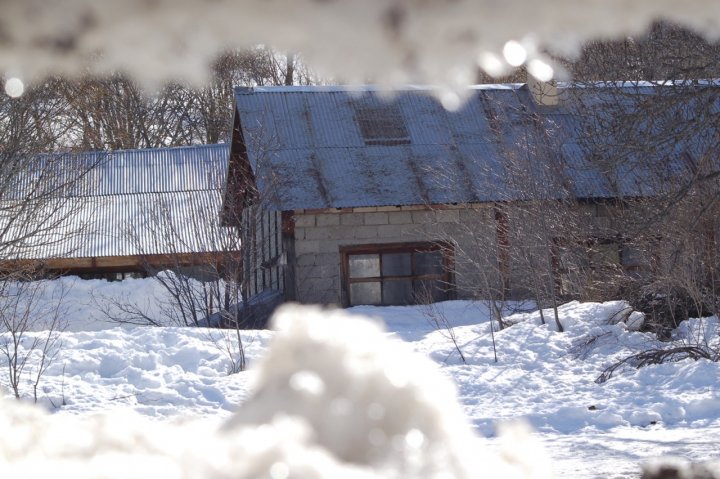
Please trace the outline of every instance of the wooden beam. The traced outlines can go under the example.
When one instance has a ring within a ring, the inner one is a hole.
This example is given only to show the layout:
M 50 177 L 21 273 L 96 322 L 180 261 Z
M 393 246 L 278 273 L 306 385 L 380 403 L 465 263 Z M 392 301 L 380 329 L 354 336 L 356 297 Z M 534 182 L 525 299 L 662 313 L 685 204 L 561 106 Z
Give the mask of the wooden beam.
M 170 254 L 117 256 L 99 257 L 73 258 L 53 258 L 33 260 L 12 260 L 0 261 L 0 270 L 6 271 L 21 270 L 39 270 L 43 269 L 53 271 L 91 271 L 95 270 L 110 271 L 143 271 L 148 266 L 156 269 L 193 266 L 208 264 L 221 265 L 231 261 L 239 261 L 240 251 L 225 252 L 186 253 Z

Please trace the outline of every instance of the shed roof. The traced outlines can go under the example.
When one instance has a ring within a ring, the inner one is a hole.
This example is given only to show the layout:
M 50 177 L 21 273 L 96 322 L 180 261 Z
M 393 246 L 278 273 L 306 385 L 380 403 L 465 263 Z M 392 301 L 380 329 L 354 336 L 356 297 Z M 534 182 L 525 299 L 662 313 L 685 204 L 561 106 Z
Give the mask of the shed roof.
M 240 125 L 242 156 L 248 159 L 265 202 L 281 210 L 397 205 L 414 205 L 501 201 L 569 195 L 578 198 L 603 198 L 646 195 L 656 193 L 659 185 L 648 177 L 648 165 L 660 158 L 628 157 L 621 168 L 596 161 L 587 136 L 610 135 L 595 118 L 588 122 L 588 110 L 597 113 L 599 106 L 619 102 L 628 113 L 634 106 L 631 96 L 657 94 L 657 86 L 639 84 L 578 88 L 567 86 L 561 90 L 563 101 L 557 106 L 538 106 L 526 85 L 485 85 L 471 89 L 464 104 L 455 112 L 446 111 L 426 87 L 409 87 L 391 91 L 370 87 L 355 88 L 325 87 L 236 88 L 236 116 Z M 675 145 L 660 154 L 671 158 L 671 167 L 678 167 L 677 158 L 696 147 L 691 141 Z M 624 101 L 614 94 L 619 89 L 631 94 Z
M 36 172 L 52 169 L 58 172 L 58 176 L 70 176 L 74 168 L 90 168 L 78 181 L 67 181 L 43 207 L 48 213 L 39 212 L 38 216 L 46 215 L 53 227 L 40 230 L 4 251 L 2 255 L 5 259 L 85 258 L 97 257 L 210 252 L 226 250 L 234 241 L 229 229 L 221 226 L 219 216 L 229 157 L 228 144 L 202 146 L 69 154 L 41 155 L 32 159 L 33 165 L 22 178 L 21 185 L 14 191 L 19 192 L 30 185 Z M 5 235 L 6 241 L 21 237 L 28 224 L 15 224 Z M 19 199 L 10 195 L 1 201 L 9 207 Z

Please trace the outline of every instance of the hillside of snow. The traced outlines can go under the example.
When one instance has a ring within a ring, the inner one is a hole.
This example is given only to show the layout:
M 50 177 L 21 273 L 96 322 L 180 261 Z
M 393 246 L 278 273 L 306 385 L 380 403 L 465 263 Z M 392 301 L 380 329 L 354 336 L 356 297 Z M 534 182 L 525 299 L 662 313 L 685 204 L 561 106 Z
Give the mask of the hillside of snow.
M 492 468 L 496 477 L 638 478 L 641 464 L 654 457 L 672 455 L 698 462 L 720 458 L 720 364 L 704 360 L 618 368 L 607 382 L 595 382 L 607 367 L 632 354 L 655 347 L 694 344 L 720 349 L 717 318 L 694 319 L 680 325 L 672 343 L 660 343 L 650 334 L 636 331 L 640 318 L 624 302 L 568 303 L 558 310 L 565 332 L 558 332 L 548 310 L 544 317 L 552 324 L 542 324 L 539 312 L 507 312 L 502 331 L 483 303 L 459 301 L 412 307 L 358 307 L 337 311 L 286 307 L 275 321 L 281 331 L 245 331 L 242 338 L 249 370 L 228 375 L 237 347 L 235 335 L 204 328 L 118 326 L 100 321 L 99 304 L 90 297 L 102 291 L 105 298 L 130 295 L 152 307 L 157 291 L 148 279 L 115 283 L 75 281 L 66 296 L 69 327 L 61 336 L 62 347 L 39 383 L 39 407 L 23 408 L 10 398 L 0 405 L 0 430 L 11 432 L 0 437 L 0 477 L 34 477 L 51 470 L 62 477 L 230 477 L 243 464 L 241 477 L 439 477 L 473 477 Z M 30 381 L 35 366 L 31 360 L 19 389 L 27 400 L 33 396 Z M 3 367 L 0 383 L 9 392 L 7 373 Z

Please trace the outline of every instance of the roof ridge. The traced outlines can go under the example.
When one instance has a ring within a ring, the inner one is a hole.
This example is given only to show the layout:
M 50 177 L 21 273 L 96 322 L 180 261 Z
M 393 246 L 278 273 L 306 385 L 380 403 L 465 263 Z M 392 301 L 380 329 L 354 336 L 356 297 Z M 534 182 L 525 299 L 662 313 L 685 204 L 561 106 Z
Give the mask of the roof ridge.
M 134 148 L 111 150 L 94 150 L 73 152 L 69 151 L 61 152 L 49 152 L 39 153 L 33 156 L 61 156 L 65 155 L 70 156 L 80 156 L 106 154 L 107 155 L 122 154 L 140 152 L 175 151 L 185 149 L 191 150 L 214 149 L 224 147 L 229 149 L 230 145 L 229 143 L 212 143 L 210 144 L 205 144 L 163 147 L 141 148 Z
M 240 86 L 233 88 L 236 95 L 259 93 L 338 93 L 358 94 L 372 92 L 394 93 L 425 91 L 443 91 L 444 87 L 438 85 L 424 84 L 409 84 L 390 86 L 374 84 L 352 84 L 348 85 L 300 85 Z M 564 89 L 607 88 L 637 88 L 646 87 L 657 88 L 680 85 L 701 87 L 720 86 L 720 79 L 706 79 L 689 81 L 681 80 L 674 81 L 628 80 L 606 81 L 592 81 L 588 82 L 576 81 L 557 81 L 557 86 Z M 528 89 L 528 83 L 494 83 L 470 85 L 463 88 L 470 91 L 489 90 L 511 90 Z
M 335 92 L 352 94 L 356 93 L 377 92 L 390 93 L 397 92 L 442 91 L 444 88 L 438 85 L 422 84 L 410 84 L 391 86 L 387 86 L 372 84 L 353 84 L 351 85 L 292 85 L 288 86 L 284 85 L 266 86 L 239 86 L 234 88 L 235 94 L 239 95 L 257 93 L 335 93 Z M 471 85 L 466 88 L 469 90 L 515 90 L 523 87 L 526 83 L 497 83 L 493 84 L 483 84 Z

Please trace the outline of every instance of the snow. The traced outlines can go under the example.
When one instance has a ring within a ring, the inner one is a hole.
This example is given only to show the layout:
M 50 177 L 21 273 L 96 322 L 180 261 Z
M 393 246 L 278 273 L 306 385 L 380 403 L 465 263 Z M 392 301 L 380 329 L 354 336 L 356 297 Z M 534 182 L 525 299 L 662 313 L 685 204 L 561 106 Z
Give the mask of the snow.
M 518 45 L 530 60 L 548 61 L 544 52 L 568 54 L 578 53 L 581 43 L 602 37 L 636 35 L 658 18 L 693 27 L 712 39 L 720 35 L 720 6 L 714 0 L 583 0 L 547 0 L 540 2 L 529 0 L 456 0 L 450 3 L 444 0 L 378 2 L 295 0 L 220 0 L 201 2 L 171 0 L 106 2 L 91 0 L 65 0 L 48 4 L 45 0 L 10 0 L 2 3 L 0 58 L 0 70 L 29 83 L 48 74 L 106 73 L 110 71 L 126 71 L 150 89 L 165 80 L 207 82 L 212 60 L 226 48 L 267 44 L 290 52 L 302 52 L 308 64 L 326 78 L 339 78 L 351 83 L 371 77 L 380 83 L 401 84 L 411 82 L 431 83 L 455 87 L 473 82 L 478 66 L 499 77 L 510 68 L 501 54 L 504 44 Z
M 286 306 L 273 319 L 278 331 L 246 331 L 241 334 L 250 370 L 228 375 L 234 335 L 207 328 L 117 326 L 99 322 L 98 304 L 90 299 L 97 292 L 151 303 L 158 292 L 151 278 L 112 283 L 65 278 L 48 284 L 67 289 L 69 329 L 62 333 L 62 350 L 40 381 L 39 408 L 9 399 L 0 404 L 0 440 L 0 477 L 36 477 L 51 470 L 58 477 L 230 477 L 319 477 L 476 477 L 480 472 L 498 477 L 538 477 L 637 478 L 642 464 L 659 456 L 676 456 L 685 461 L 706 461 L 718 457 L 720 438 L 720 364 L 703 360 L 621 368 L 604 384 L 595 381 L 606 367 L 635 352 L 664 345 L 649 334 L 636 331 L 643 317 L 622 302 L 564 304 L 558 310 L 565 333 L 558 332 L 549 309 L 542 324 L 539 312 L 523 312 L 524 304 L 507 304 L 505 329 L 499 330 L 484 302 L 454 301 L 415 307 L 361 307 L 339 310 Z M 675 346 L 708 341 L 709 347 L 720 348 L 717 317 L 684 321 L 674 333 Z M 23 382 L 21 392 L 30 399 L 32 390 Z M 3 368 L 0 384 L 9 385 Z

